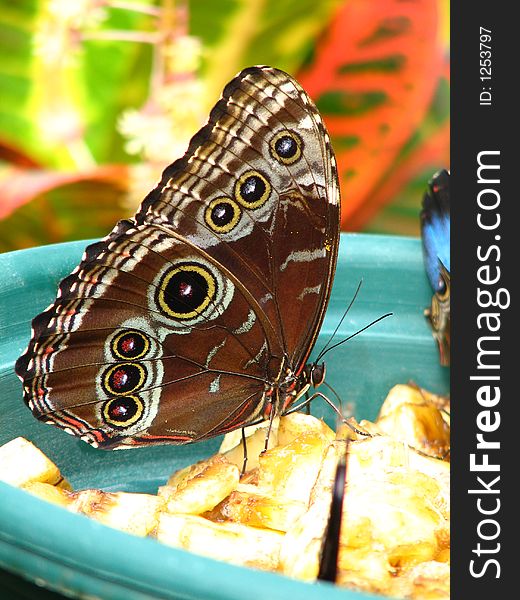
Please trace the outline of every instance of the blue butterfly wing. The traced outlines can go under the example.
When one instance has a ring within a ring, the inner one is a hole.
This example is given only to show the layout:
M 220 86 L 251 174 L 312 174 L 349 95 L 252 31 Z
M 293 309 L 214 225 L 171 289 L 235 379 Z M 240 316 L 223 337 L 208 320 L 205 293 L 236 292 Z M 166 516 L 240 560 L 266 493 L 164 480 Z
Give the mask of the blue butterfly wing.
M 438 344 L 441 364 L 447 367 L 450 363 L 450 349 L 451 343 L 450 324 L 451 320 L 450 307 L 450 289 L 451 285 L 450 266 L 450 174 L 446 169 L 435 174 L 429 184 L 427 192 L 424 196 L 421 214 L 421 230 L 423 246 L 423 253 L 426 272 L 434 292 L 430 308 L 424 312 L 431 325 L 433 336 Z
M 424 196 L 421 214 L 421 231 L 425 266 L 428 277 L 435 292 L 439 292 L 444 284 L 441 275 L 441 263 L 450 274 L 450 177 L 448 170 L 443 170 L 436 173 L 429 183 L 428 190 Z

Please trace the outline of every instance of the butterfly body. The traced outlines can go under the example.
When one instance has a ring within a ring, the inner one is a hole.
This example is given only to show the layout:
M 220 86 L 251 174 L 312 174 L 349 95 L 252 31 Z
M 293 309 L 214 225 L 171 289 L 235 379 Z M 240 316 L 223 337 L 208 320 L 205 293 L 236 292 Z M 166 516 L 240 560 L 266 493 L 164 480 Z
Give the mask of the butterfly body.
M 335 268 L 339 238 L 339 190 L 334 156 L 321 117 L 303 89 L 288 75 L 270 67 L 254 67 L 244 70 L 228 84 L 205 125 L 192 139 L 185 156 L 170 165 L 132 219 L 120 221 L 106 238 L 88 247 L 79 266 L 60 284 L 56 301 L 33 321 L 32 338 L 25 353 L 17 360 L 16 371 L 24 383 L 24 400 L 37 418 L 55 425 L 97 447 L 110 448 L 168 443 L 182 444 L 205 439 L 281 413 L 322 377 L 322 367 L 306 364 L 325 314 Z
M 423 252 L 426 271 L 434 292 L 430 308 L 425 313 L 432 327 L 433 334 L 438 344 L 441 364 L 447 367 L 450 363 L 450 288 L 451 284 L 450 269 L 450 200 L 449 171 L 443 170 L 435 174 L 429 184 L 429 188 L 423 199 L 423 206 L 421 214 L 421 231 L 423 243 Z

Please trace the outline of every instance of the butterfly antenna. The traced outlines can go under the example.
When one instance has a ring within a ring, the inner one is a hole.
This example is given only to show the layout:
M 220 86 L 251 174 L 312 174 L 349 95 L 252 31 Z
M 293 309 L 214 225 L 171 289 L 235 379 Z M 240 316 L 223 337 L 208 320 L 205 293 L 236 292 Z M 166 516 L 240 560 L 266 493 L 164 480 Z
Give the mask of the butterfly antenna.
M 319 354 L 315 362 L 319 362 L 320 358 L 324 355 L 328 346 L 332 341 L 349 311 L 357 297 L 361 287 L 363 280 L 360 280 L 356 290 L 352 299 L 340 320 L 337 325 L 334 331 Z
M 335 583 L 337 578 L 339 549 L 340 549 L 340 538 L 347 470 L 347 459 L 350 440 L 347 436 L 345 448 L 345 452 L 340 458 L 336 470 L 334 482 L 332 490 L 332 497 L 328 521 L 324 535 L 319 566 L 318 579 L 324 581 Z
M 323 357 L 327 353 L 331 350 L 343 344 L 361 333 L 377 323 L 378 322 L 388 317 L 393 315 L 393 313 L 387 313 L 381 316 L 370 323 L 356 332 L 344 339 L 331 346 L 325 350 L 325 349 L 321 351 L 316 360 L 318 363 Z

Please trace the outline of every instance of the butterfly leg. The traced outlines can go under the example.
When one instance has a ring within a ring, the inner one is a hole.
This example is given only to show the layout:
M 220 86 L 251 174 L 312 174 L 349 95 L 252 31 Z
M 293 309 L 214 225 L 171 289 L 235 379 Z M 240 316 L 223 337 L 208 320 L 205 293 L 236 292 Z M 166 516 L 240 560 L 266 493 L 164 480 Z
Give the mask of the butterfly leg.
M 292 407 L 288 410 L 283 413 L 284 416 L 300 411 L 305 407 L 307 414 L 310 414 L 310 404 L 316 396 L 314 393 L 311 398 L 307 392 L 305 398 L 302 402 L 297 405 Z
M 276 407 L 279 406 L 279 399 L 278 392 L 276 390 L 277 402 L 271 404 L 271 409 L 269 417 L 269 425 L 267 429 L 265 440 L 264 448 L 261 453 L 262 455 L 266 452 L 268 448 L 269 440 L 275 416 L 279 414 L 277 409 L 276 411 Z
M 315 397 L 315 393 L 312 397 L 309 397 L 308 393 L 305 393 L 305 398 L 302 402 L 295 406 L 284 412 L 283 415 L 286 416 L 295 412 L 301 411 L 304 407 L 305 408 L 310 407 L 310 404 Z M 309 408 L 309 412 L 306 414 L 310 414 L 310 408 Z
M 310 408 L 310 402 L 306 402 L 309 398 L 309 393 L 307 390 L 305 393 L 304 407 L 305 405 L 305 413 L 310 416 L 311 413 Z
M 334 411 L 338 416 L 342 423 L 346 424 L 352 431 L 359 435 L 366 437 L 374 437 L 373 435 L 367 432 L 361 430 L 357 428 L 348 421 L 343 415 L 339 408 L 326 396 L 320 392 L 316 392 L 304 400 L 303 402 L 287 411 L 284 414 L 284 416 L 300 410 L 305 406 L 310 404 L 313 400 L 319 397 L 323 399 Z
M 248 461 L 247 447 L 247 443 L 245 434 L 245 430 L 243 427 L 241 431 L 242 436 L 243 458 L 243 464 L 241 472 L 241 477 L 245 474 L 246 470 L 247 461 Z

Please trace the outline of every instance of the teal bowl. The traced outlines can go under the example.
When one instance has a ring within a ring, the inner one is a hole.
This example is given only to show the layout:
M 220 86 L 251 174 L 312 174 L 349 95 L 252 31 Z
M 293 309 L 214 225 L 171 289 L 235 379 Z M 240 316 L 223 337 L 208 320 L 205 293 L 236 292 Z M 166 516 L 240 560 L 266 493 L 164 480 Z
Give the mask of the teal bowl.
M 163 545 L 152 539 L 134 537 L 54 506 L 13 487 L 0 483 L 0 572 L 0 584 L 14 575 L 70 597 L 132 600 L 157 599 L 196 600 L 317 599 L 366 600 L 372 596 L 323 583 L 309 584 L 275 574 L 234 566 Z M 362 279 L 361 291 L 336 335 L 340 341 L 389 311 L 394 314 L 327 354 L 327 381 L 354 410 L 356 417 L 374 419 L 391 386 L 411 380 L 441 395 L 449 392 L 449 371 L 439 365 L 437 349 L 423 313 L 432 296 L 424 271 L 420 241 L 412 238 L 342 233 L 339 258 L 331 300 L 316 347 L 319 351 L 334 330 Z M 2 254 L 0 260 L 0 445 L 20 435 L 30 440 L 54 461 L 75 489 L 96 487 L 112 491 L 122 490 L 155 493 L 173 471 L 208 456 L 218 449 L 220 438 L 182 447 L 167 446 L 112 452 L 97 450 L 55 428 L 36 421 L 22 401 L 21 385 L 13 370 L 14 363 L 29 341 L 31 319 L 53 301 L 59 281 L 71 272 L 80 259 L 86 242 L 73 242 Z M 313 403 L 312 412 L 334 426 L 334 413 L 319 399 Z M 35 590 L 29 597 L 39 597 Z

